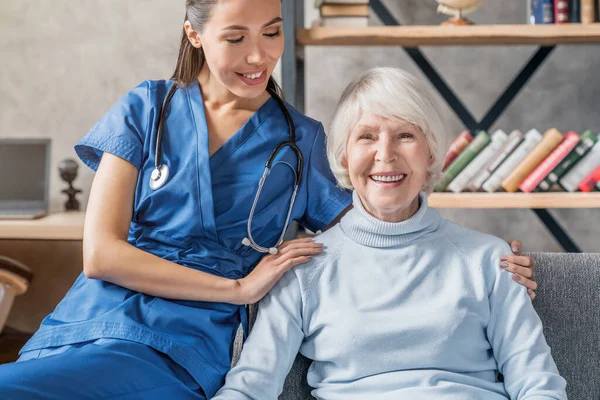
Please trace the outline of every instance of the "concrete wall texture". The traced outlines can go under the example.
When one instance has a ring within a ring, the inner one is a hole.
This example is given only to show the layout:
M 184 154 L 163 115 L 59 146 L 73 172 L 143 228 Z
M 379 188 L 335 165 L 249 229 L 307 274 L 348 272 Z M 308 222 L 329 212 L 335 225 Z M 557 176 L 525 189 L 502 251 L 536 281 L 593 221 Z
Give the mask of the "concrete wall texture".
M 184 13 L 184 0 L 114 0 L 74 2 L 70 1 L 6 0 L 0 4 L 0 54 L 3 62 L 0 74 L 0 137 L 47 137 L 52 138 L 51 211 L 60 211 L 66 198 L 60 191 L 66 187 L 59 177 L 56 167 L 63 158 L 76 158 L 72 147 L 122 95 L 145 79 L 158 79 L 170 76 L 175 64 Z M 558 46 L 515 100 L 492 127 L 491 131 L 500 128 L 508 132 L 514 129 L 528 130 L 534 127 L 542 131 L 554 126 L 563 131 L 600 130 L 597 97 L 600 87 L 596 69 L 600 64 L 600 52 L 595 45 Z M 481 118 L 536 50 L 536 46 L 423 47 L 422 51 L 477 119 Z M 306 49 L 306 112 L 310 116 L 328 124 L 338 98 L 347 83 L 365 69 L 378 66 L 399 66 L 420 77 L 422 73 L 400 47 L 311 47 Z M 508 239 L 522 239 L 527 251 L 562 251 L 531 210 L 441 210 L 442 215 L 464 225 Z M 584 251 L 599 251 L 600 209 L 550 210 Z M 402 24 L 438 24 L 445 18 L 435 14 L 435 0 L 389 0 L 385 3 Z M 526 0 L 505 1 L 489 1 L 469 17 L 480 24 L 525 22 Z M 461 122 L 440 96 L 440 107 L 446 123 L 448 143 L 463 129 Z M 94 174 L 88 168 L 81 164 L 75 186 L 84 190 L 80 199 L 85 205 Z M 307 0 L 305 6 L 307 26 L 316 16 L 312 0 Z M 381 24 L 374 16 L 370 23 Z

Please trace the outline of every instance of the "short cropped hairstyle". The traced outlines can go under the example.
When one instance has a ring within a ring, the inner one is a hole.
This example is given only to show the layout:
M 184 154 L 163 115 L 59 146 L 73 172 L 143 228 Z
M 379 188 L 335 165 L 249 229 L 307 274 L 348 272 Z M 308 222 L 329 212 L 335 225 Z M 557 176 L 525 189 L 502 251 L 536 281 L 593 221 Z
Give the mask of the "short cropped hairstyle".
M 388 119 L 396 120 L 401 119 L 418 126 L 426 138 L 433 161 L 428 171 L 426 181 L 422 189 L 425 193 L 430 194 L 441 174 L 444 162 L 444 134 L 438 107 L 427 86 L 423 82 L 412 75 L 400 69 L 387 67 L 371 69 L 365 72 L 347 86 L 342 94 L 332 119 L 327 137 L 327 153 L 330 166 L 341 188 L 352 189 L 347 168 L 344 167 L 347 155 L 346 148 L 350 133 L 363 115 L 372 114 Z

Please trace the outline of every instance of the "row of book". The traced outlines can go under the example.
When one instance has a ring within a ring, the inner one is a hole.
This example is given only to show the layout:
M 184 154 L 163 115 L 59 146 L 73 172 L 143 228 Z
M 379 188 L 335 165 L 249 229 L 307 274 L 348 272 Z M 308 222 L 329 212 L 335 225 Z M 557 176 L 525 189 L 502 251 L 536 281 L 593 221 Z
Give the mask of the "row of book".
M 575 23 L 587 23 L 600 22 L 599 14 L 600 6 L 600 0 L 527 0 L 528 12 L 528 23 L 533 24 L 552 24 Z
M 320 19 L 313 24 L 313 26 L 332 27 L 361 27 L 368 26 L 369 4 L 369 0 L 320 0 L 317 5 L 319 9 Z
M 519 190 L 526 193 L 559 190 L 570 192 L 580 191 L 589 192 L 600 189 L 600 134 L 595 134 L 588 130 L 580 135 L 572 130 L 564 134 L 553 128 L 542 134 L 534 128 L 525 134 L 518 130 L 514 130 L 508 135 L 500 129 L 490 135 L 485 131 L 480 131 L 475 137 L 468 131 L 463 131 L 452 144 L 446 156 L 443 177 L 434 189 L 438 192 L 447 191 L 455 192 L 478 191 L 495 192 L 499 191 L 514 192 Z

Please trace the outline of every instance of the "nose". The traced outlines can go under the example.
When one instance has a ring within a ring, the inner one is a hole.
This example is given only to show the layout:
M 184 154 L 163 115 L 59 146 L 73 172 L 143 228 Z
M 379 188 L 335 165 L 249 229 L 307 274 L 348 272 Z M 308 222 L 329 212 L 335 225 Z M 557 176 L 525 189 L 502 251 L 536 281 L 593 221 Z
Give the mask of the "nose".
M 265 52 L 259 43 L 256 43 L 252 44 L 246 57 L 246 62 L 251 65 L 261 65 L 264 63 L 265 57 Z
M 393 141 L 387 138 L 378 140 L 377 144 L 376 161 L 385 163 L 389 163 L 394 161 L 398 159 L 398 155 L 394 146 Z

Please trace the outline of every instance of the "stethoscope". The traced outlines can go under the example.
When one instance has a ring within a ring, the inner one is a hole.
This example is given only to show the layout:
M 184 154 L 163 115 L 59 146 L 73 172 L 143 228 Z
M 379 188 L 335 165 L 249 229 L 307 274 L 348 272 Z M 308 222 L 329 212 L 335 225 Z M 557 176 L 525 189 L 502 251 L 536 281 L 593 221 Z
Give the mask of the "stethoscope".
M 268 92 L 277 102 L 285 117 L 288 126 L 289 134 L 289 139 L 279 144 L 272 152 L 267 162 L 262 176 L 259 182 L 258 187 L 247 222 L 247 236 L 242 241 L 242 245 L 250 247 L 259 252 L 264 253 L 277 254 L 277 248 L 283 241 L 290 218 L 292 210 L 300 183 L 303 171 L 303 157 L 302 153 L 296 144 L 295 128 L 289 111 L 285 103 L 273 89 L 267 88 Z M 270 173 L 273 167 L 279 163 L 282 163 L 290 167 L 295 172 L 295 183 L 284 225 L 280 236 L 276 244 L 272 247 L 265 247 L 258 245 L 252 237 L 251 228 L 253 216 L 262 190 L 267 177 Z M 155 167 L 151 174 L 149 185 L 152 190 L 156 190 L 160 188 L 167 182 L 170 172 L 167 164 L 161 164 L 162 158 L 162 150 L 161 148 L 166 109 L 178 87 L 173 84 L 163 102 L 159 117 L 156 140 L 155 159 Z M 282 161 L 273 164 L 275 159 L 280 151 L 285 147 L 289 147 L 295 152 L 297 159 L 297 169 L 295 170 L 289 163 Z

